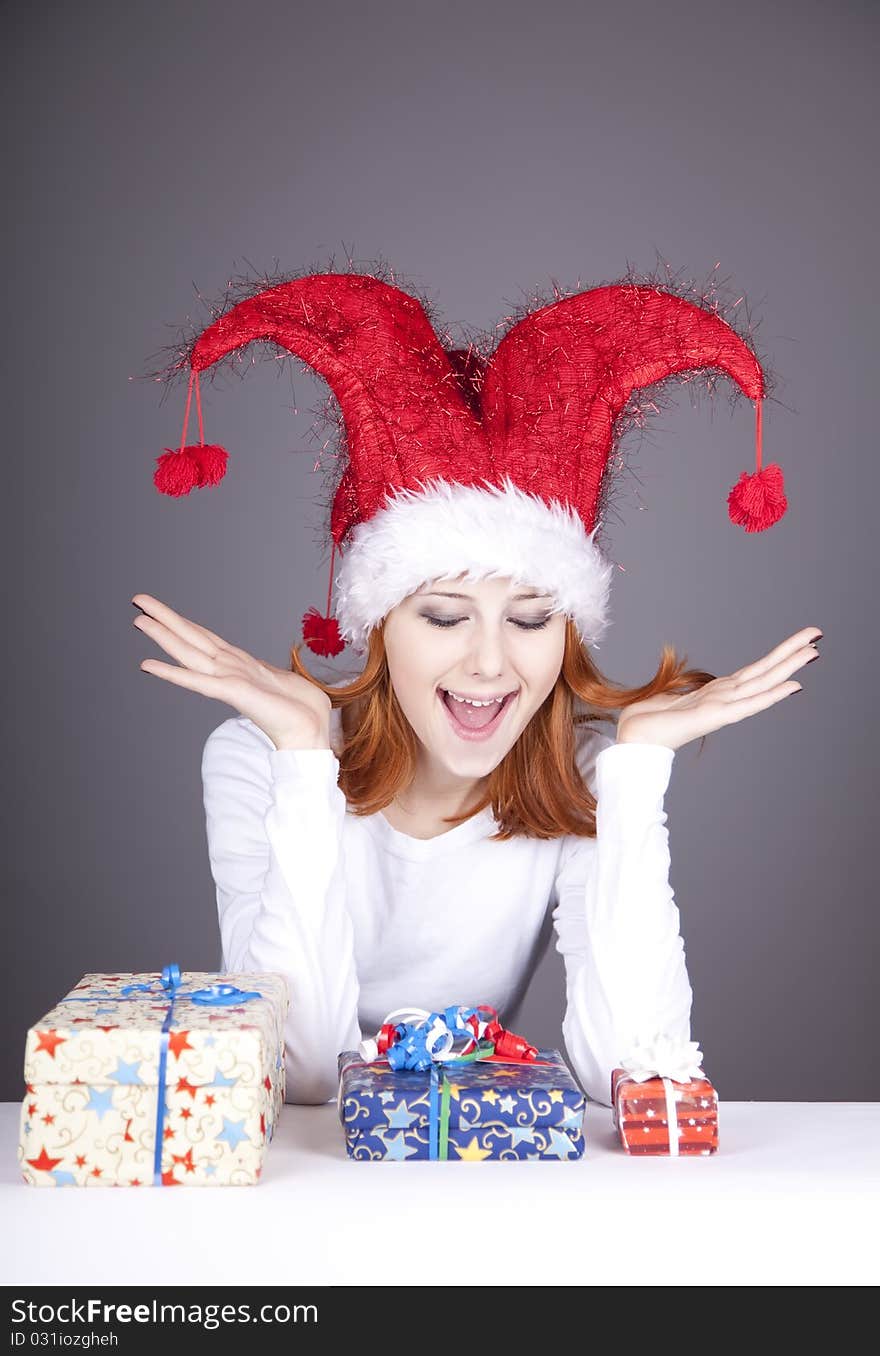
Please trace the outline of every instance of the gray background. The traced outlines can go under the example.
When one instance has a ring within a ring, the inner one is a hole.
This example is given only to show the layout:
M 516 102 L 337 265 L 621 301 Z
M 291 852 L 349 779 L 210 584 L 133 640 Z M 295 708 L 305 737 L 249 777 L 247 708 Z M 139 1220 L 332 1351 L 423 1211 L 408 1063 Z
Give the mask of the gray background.
M 131 594 L 144 590 L 272 662 L 284 664 L 305 608 L 326 600 L 314 419 L 327 388 L 295 365 L 256 364 L 246 379 L 205 383 L 206 434 L 233 454 L 223 487 L 172 503 L 151 488 L 155 456 L 179 440 L 185 395 L 140 378 L 187 317 L 208 323 L 193 287 L 213 301 L 233 275 L 385 260 L 431 297 L 448 325 L 488 329 L 536 288 L 587 286 L 665 262 L 701 281 L 714 271 L 748 298 L 760 352 L 778 379 L 765 422 L 765 459 L 784 466 L 790 513 L 772 532 L 749 536 L 727 521 L 726 492 L 754 459 L 751 406 L 691 399 L 685 388 L 633 446 L 610 533 L 616 564 L 612 628 L 598 658 L 607 675 L 634 685 L 653 673 L 664 640 L 719 675 L 758 657 L 803 625 L 823 627 L 822 659 L 803 673 L 805 702 L 788 701 L 677 753 L 667 799 L 673 874 L 695 994 L 693 1033 L 723 1099 L 877 1099 L 875 950 L 878 930 L 870 803 L 876 803 L 876 165 L 872 157 L 877 11 L 861 3 L 558 3 L 164 3 L 3 6 L 7 299 L 5 522 L 7 929 L 0 1098 L 19 1099 L 25 1030 L 86 971 L 216 967 L 220 946 L 205 841 L 199 764 L 204 739 L 233 709 L 138 673 L 139 660 L 158 649 L 132 628 Z M 539 1044 L 560 1042 L 563 963 L 550 952 L 518 1023 Z

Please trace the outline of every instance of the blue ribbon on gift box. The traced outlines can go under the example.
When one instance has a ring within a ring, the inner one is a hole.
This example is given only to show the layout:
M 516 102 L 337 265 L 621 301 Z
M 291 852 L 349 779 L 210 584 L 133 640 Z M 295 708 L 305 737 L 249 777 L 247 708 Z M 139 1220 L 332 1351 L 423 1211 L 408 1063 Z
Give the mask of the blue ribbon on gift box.
M 70 996 L 62 1002 L 109 1002 L 142 1001 L 144 994 L 169 998 L 169 1004 L 160 1035 L 160 1049 L 157 1090 L 156 1133 L 154 1159 L 154 1185 L 162 1186 L 161 1158 L 164 1139 L 165 1101 L 167 1069 L 167 1056 L 175 1003 L 183 998 L 198 1004 L 214 1006 L 236 1005 L 263 996 L 260 991 L 244 991 L 232 984 L 218 983 L 206 988 L 189 991 L 181 988 L 182 978 L 180 969 L 176 962 L 163 967 L 158 986 L 150 984 L 134 984 L 124 986 L 119 995 L 81 996 Z
M 474 1044 L 474 1031 L 467 1023 L 479 1013 L 477 1008 L 454 1005 L 446 1008 L 443 1013 L 432 1012 L 424 1023 L 399 1023 L 396 1028 L 397 1040 L 387 1050 L 386 1059 L 393 1070 L 410 1070 L 429 1073 L 429 1097 L 428 1150 L 430 1160 L 447 1160 L 450 1107 L 450 1084 L 445 1072 L 447 1068 L 493 1058 L 495 1042 L 480 1038 Z M 456 1038 L 465 1038 L 473 1048 L 464 1053 L 449 1053 Z M 439 1053 L 439 1045 L 445 1039 L 448 1043 L 445 1053 Z

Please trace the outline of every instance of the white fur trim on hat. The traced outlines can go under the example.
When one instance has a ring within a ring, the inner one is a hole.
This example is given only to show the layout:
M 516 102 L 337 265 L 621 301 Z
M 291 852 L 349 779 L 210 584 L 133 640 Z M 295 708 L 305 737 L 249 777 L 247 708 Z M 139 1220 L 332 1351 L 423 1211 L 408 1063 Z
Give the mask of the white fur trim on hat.
M 336 577 L 336 616 L 343 636 L 357 653 L 365 653 L 369 631 L 406 597 L 430 581 L 464 575 L 469 579 L 508 577 L 517 585 L 543 589 L 555 597 L 554 609 L 571 616 L 584 643 L 597 644 L 608 624 L 608 599 L 613 567 L 601 554 L 579 515 L 569 506 L 525 493 L 506 478 L 500 486 L 484 481 L 481 487 L 440 480 L 429 481 L 422 491 L 402 490 L 386 496 L 386 506 L 353 528 Z

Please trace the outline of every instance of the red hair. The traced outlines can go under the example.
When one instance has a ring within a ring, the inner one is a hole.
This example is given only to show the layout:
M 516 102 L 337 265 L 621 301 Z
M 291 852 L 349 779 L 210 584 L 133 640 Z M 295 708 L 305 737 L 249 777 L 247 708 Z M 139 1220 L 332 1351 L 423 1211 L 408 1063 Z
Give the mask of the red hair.
M 677 658 L 673 647 L 665 644 L 656 673 L 643 687 L 625 688 L 610 681 L 597 670 L 571 619 L 566 619 L 564 655 L 557 683 L 509 751 L 490 775 L 483 798 L 471 809 L 442 821 L 453 828 L 491 805 L 500 829 L 491 838 L 500 842 L 521 834 L 545 839 L 568 835 L 596 837 L 596 803 L 577 768 L 577 728 L 613 718 L 605 712 L 618 712 L 632 703 L 661 694 L 681 694 L 697 690 L 716 676 L 703 670 L 686 669 L 687 657 Z M 384 642 L 382 622 L 370 631 L 367 657 L 361 674 L 346 687 L 328 687 L 305 670 L 299 655 L 301 645 L 291 648 L 290 670 L 314 683 L 341 712 L 343 738 L 338 783 L 353 813 L 367 816 L 381 811 L 409 786 L 415 773 L 418 741 L 396 698 L 391 681 Z M 575 711 L 576 698 L 589 708 L 586 713 Z

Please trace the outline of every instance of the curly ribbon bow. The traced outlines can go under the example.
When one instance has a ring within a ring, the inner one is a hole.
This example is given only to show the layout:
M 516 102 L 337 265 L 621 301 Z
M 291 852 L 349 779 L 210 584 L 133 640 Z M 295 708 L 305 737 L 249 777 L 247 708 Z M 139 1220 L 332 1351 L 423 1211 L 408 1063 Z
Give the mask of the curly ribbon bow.
M 441 1068 L 478 1061 L 512 1063 L 549 1064 L 536 1058 L 537 1049 L 499 1024 L 497 1010 L 485 1004 L 476 1008 L 453 1004 L 442 1013 L 415 1008 L 393 1010 L 385 1019 L 376 1038 L 363 1040 L 358 1049 L 364 1062 L 374 1062 L 383 1055 L 393 1070 L 429 1071 L 429 1159 L 447 1160 L 450 1105 L 450 1082 Z M 457 1040 L 465 1042 L 458 1050 L 454 1049 Z M 341 1079 L 338 1099 L 341 1104 Z
M 672 1083 L 686 1083 L 698 1078 L 705 1078 L 702 1063 L 703 1056 L 697 1042 L 680 1040 L 664 1035 L 658 1035 L 646 1042 L 636 1041 L 619 1064 L 630 1080 L 641 1083 L 660 1076 L 663 1084 L 666 1106 L 670 1156 L 678 1156 L 678 1115 Z
M 167 1056 L 175 1003 L 183 999 L 202 1005 L 221 1006 L 235 1005 L 263 996 L 260 991 L 244 991 L 231 984 L 218 983 L 202 989 L 188 990 L 181 988 L 182 978 L 179 965 L 173 962 L 164 967 L 161 973 L 159 985 L 142 983 L 123 986 L 119 995 L 79 996 L 65 998 L 63 1002 L 110 1002 L 143 1001 L 143 994 L 168 998 L 169 1006 L 163 1024 L 160 1037 L 153 1181 L 156 1186 L 163 1185 L 161 1165 L 166 1107 Z

